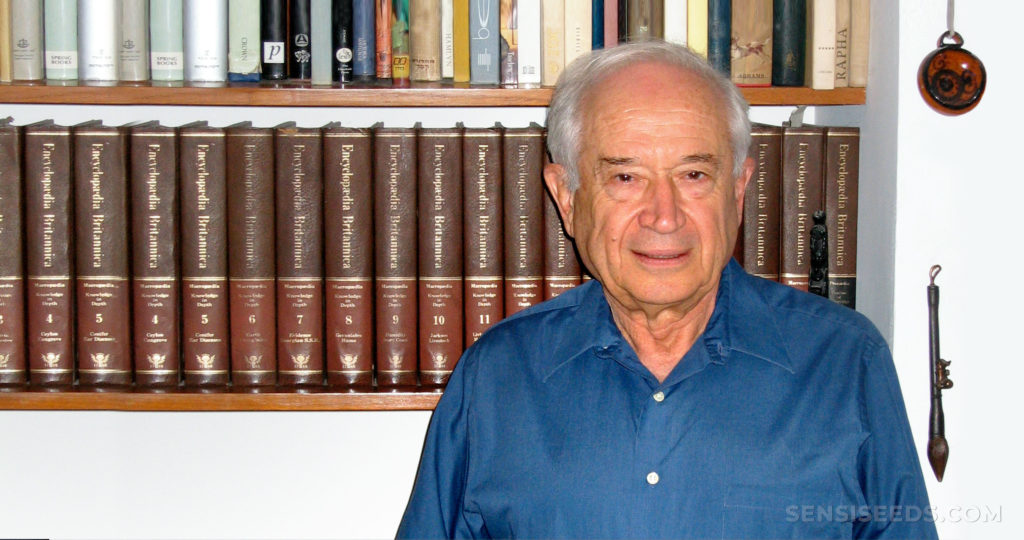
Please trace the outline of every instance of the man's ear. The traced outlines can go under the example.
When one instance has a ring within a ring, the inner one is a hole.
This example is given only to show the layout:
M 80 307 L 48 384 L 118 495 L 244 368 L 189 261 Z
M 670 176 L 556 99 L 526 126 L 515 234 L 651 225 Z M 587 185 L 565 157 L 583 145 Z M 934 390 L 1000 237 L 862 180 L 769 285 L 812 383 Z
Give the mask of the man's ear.
M 735 190 L 734 195 L 736 202 L 736 208 L 740 224 L 742 221 L 745 195 L 746 189 L 754 171 L 755 163 L 753 159 L 749 157 L 744 161 L 741 174 L 736 180 L 734 188 Z
M 574 237 L 573 228 L 573 194 L 567 186 L 568 178 L 567 172 L 562 165 L 553 163 L 546 163 L 543 172 L 544 178 L 547 188 L 555 203 L 561 216 L 564 228 L 569 237 Z

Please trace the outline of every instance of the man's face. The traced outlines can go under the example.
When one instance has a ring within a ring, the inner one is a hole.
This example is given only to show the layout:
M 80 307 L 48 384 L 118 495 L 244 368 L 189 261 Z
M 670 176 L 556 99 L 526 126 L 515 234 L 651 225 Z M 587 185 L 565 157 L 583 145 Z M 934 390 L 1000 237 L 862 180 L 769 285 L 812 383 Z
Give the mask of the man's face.
M 567 231 L 574 237 L 584 263 L 601 283 L 612 301 L 629 310 L 641 309 L 649 313 L 679 308 L 687 312 L 703 301 L 713 301 L 722 270 L 732 254 L 742 209 L 743 191 L 752 169 L 749 161 L 739 180 L 732 175 L 733 158 L 723 108 L 712 92 L 694 78 L 659 64 L 645 63 L 626 68 L 599 83 L 585 103 L 581 152 L 579 158 L 580 188 L 572 195 L 563 187 L 564 168 L 550 164 L 544 173 L 566 221 Z

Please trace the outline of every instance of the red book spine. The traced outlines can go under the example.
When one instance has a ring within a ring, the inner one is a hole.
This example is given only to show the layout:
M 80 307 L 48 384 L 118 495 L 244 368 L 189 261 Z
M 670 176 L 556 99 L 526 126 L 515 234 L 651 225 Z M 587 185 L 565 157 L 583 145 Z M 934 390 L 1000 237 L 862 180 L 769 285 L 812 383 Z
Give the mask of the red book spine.
M 229 295 L 231 361 L 232 384 L 238 387 L 255 387 L 275 384 L 277 379 L 276 342 L 275 219 L 274 186 L 275 182 L 273 129 L 267 128 L 253 128 L 248 122 L 226 128 L 226 143 L 228 182 L 227 187 Z
M 133 127 L 130 132 L 131 202 L 132 228 L 133 349 L 136 384 L 141 387 L 178 385 L 180 377 L 180 365 L 179 210 L 177 172 L 178 162 L 176 129 L 152 123 Z
M 305 385 L 322 384 L 324 367 L 323 350 L 323 192 L 321 131 L 316 128 L 279 127 L 276 131 L 276 181 L 278 349 L 278 382 L 283 385 Z
M 27 366 L 25 354 L 24 282 L 22 208 L 22 159 L 21 132 L 19 128 L 9 125 L 9 119 L 0 119 L 0 246 L 4 246 L 5 254 L 0 259 L 0 386 L 24 384 L 27 380 Z
M 525 128 L 507 128 L 504 135 L 504 195 L 505 305 L 506 317 L 542 301 L 543 293 L 544 249 L 543 206 L 544 190 L 542 177 L 543 163 L 543 128 L 535 124 Z
M 748 156 L 754 161 L 755 167 L 744 199 L 743 230 L 741 241 L 743 248 L 742 263 L 748 273 L 773 281 L 779 281 L 779 256 L 781 168 L 781 147 L 783 128 L 762 124 L 754 124 L 752 131 L 752 141 Z
M 418 175 L 419 263 L 419 371 L 421 384 L 427 386 L 443 386 L 447 381 L 463 349 L 463 244 L 461 236 L 463 231 L 462 174 L 462 128 L 421 129 L 418 140 Z
M 328 386 L 369 387 L 373 381 L 373 331 L 374 317 L 373 248 L 373 142 L 371 129 L 330 127 L 325 129 L 323 142 L 324 162 L 325 287 L 326 361 Z
M 73 132 L 75 163 L 75 199 L 76 269 L 76 303 L 78 310 L 77 346 L 79 382 L 84 385 L 127 385 L 132 381 L 131 345 L 130 270 L 128 232 L 128 179 L 125 130 L 90 123 L 76 127 Z
M 489 328 L 504 317 L 504 269 L 502 205 L 502 131 L 500 127 L 466 129 L 463 134 L 464 265 L 465 343 L 470 346 Z

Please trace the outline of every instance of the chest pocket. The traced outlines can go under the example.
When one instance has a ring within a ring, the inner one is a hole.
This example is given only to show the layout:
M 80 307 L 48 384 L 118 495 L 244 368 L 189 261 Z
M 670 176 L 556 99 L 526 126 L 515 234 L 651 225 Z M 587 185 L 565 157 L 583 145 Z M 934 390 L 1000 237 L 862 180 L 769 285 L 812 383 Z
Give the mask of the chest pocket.
M 743 539 L 852 538 L 853 506 L 843 503 L 842 490 L 837 486 L 816 485 L 783 482 L 754 485 L 729 485 L 724 498 L 722 517 L 722 539 Z

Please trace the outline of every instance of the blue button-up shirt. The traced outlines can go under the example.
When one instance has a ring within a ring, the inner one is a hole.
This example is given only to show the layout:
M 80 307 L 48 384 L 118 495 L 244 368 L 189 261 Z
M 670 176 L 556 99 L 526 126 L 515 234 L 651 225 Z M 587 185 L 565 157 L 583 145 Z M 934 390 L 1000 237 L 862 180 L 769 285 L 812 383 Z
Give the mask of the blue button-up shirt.
M 734 261 L 724 269 L 714 311 L 704 333 L 662 383 L 642 365 L 615 325 L 600 283 L 591 282 L 500 322 L 467 351 L 454 372 L 432 418 L 418 475 L 398 537 L 644 538 L 934 538 L 936 534 L 893 363 L 884 340 L 862 315 L 823 299 L 747 275 Z

